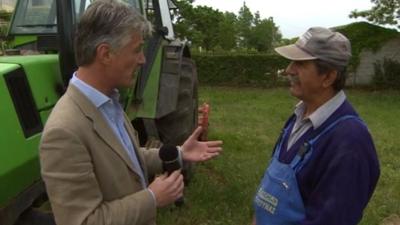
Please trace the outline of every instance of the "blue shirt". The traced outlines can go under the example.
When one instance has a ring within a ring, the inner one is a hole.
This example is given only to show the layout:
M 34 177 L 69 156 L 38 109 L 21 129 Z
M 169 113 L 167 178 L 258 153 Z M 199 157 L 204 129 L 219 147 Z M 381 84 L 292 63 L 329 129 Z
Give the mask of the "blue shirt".
M 118 139 L 121 143 L 129 156 L 135 169 L 140 177 L 143 188 L 146 188 L 147 185 L 143 173 L 142 169 L 137 158 L 133 144 L 124 126 L 124 113 L 122 108 L 119 102 L 119 93 L 117 89 L 114 90 L 110 97 L 107 96 L 91 86 L 76 77 L 76 73 L 75 72 L 72 78 L 71 77 L 70 83 L 79 89 L 94 105 L 102 114 Z

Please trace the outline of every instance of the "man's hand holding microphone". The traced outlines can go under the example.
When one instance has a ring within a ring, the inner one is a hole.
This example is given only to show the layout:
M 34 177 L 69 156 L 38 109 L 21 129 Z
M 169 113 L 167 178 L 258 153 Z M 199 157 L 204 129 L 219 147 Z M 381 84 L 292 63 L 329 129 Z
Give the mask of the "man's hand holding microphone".
M 183 177 L 181 173 L 181 164 L 179 154 L 183 160 L 191 162 L 201 162 L 209 160 L 219 155 L 222 150 L 222 141 L 199 141 L 199 137 L 202 132 L 202 127 L 198 127 L 179 149 L 178 151 L 178 147 L 166 145 L 161 147 L 159 154 L 162 161 L 164 169 L 167 173 L 157 177 L 155 179 L 148 187 L 153 193 L 156 201 L 157 207 L 162 207 L 174 202 L 178 205 L 183 203 L 183 192 L 184 186 Z

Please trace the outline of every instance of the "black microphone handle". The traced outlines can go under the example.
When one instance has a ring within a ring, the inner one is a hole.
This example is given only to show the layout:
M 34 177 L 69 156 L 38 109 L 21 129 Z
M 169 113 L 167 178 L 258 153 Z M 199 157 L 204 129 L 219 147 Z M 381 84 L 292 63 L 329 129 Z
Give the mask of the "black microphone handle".
M 184 205 L 184 197 L 183 196 L 179 198 L 175 201 L 175 206 L 180 207 Z
M 163 161 L 163 165 L 164 169 L 168 174 L 168 176 L 173 172 L 176 170 L 182 169 L 181 168 L 181 166 L 179 162 L 179 158 L 174 159 L 176 160 L 168 161 Z M 178 207 L 181 207 L 184 203 L 184 198 L 183 196 L 179 198 L 175 201 L 175 205 Z
M 176 159 L 169 161 L 163 161 L 163 166 L 164 172 L 165 170 L 168 174 L 169 175 L 175 171 L 176 170 L 182 169 L 181 168 L 181 166 L 179 162 L 179 158 L 176 158 Z

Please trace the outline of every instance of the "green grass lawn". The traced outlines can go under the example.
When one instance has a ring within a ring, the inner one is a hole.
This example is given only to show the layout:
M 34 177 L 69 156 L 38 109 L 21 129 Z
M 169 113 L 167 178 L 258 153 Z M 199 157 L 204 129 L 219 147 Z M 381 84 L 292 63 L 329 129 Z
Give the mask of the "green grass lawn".
M 285 121 L 291 113 L 297 100 L 290 96 L 286 88 L 273 89 L 204 87 L 200 90 L 200 98 L 211 105 L 209 138 L 214 139 L 220 139 L 224 141 L 224 152 L 219 158 L 196 166 L 194 178 L 185 191 L 186 205 L 181 208 L 170 207 L 159 210 L 158 225 L 241 225 L 250 223 L 252 216 L 252 198 L 268 162 L 277 137 Z M 365 225 L 378 225 L 385 218 L 393 214 L 400 214 L 400 104 L 400 92 L 392 91 L 377 92 L 356 90 L 351 90 L 346 92 L 350 100 L 361 116 L 367 123 L 374 139 L 380 160 L 381 166 L 381 176 L 376 190 L 367 208 L 364 213 L 364 217 L 360 224 Z

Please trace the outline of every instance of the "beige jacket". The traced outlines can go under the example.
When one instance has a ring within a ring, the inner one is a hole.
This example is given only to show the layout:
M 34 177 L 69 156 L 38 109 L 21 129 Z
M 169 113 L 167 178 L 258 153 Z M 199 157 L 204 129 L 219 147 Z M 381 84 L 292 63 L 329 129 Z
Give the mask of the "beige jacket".
M 45 126 L 40 147 L 40 160 L 42 177 L 45 183 L 57 225 L 81 225 L 85 224 L 96 225 L 106 224 L 113 225 L 148 225 L 155 224 L 156 212 L 155 202 L 150 192 L 142 188 L 139 176 L 132 165 L 128 155 L 101 113 L 76 87 L 70 85 L 65 94 L 55 106 Z M 125 125 L 137 151 L 138 158 L 146 176 L 161 172 L 161 162 L 159 158 L 157 149 L 147 150 L 141 149 L 138 145 L 137 133 L 126 118 Z

